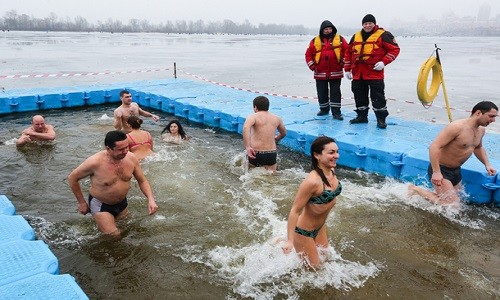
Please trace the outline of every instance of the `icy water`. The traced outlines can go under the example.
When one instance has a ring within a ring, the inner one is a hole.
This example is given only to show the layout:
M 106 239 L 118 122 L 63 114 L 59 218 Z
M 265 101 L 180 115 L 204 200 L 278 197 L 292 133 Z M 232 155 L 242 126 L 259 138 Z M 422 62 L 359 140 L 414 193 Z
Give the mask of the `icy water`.
M 155 135 L 155 154 L 142 164 L 161 209 L 155 216 L 147 216 L 146 200 L 134 182 L 129 199 L 131 215 L 119 225 L 125 232 L 122 241 L 110 242 L 99 236 L 91 217 L 76 214 L 76 201 L 67 184 L 66 175 L 87 157 L 103 148 L 103 136 L 111 128 L 114 105 L 46 112 L 47 122 L 56 126 L 58 137 L 54 144 L 17 150 L 13 141 L 30 122 L 32 113 L 0 116 L 0 131 L 4 145 L 0 145 L 0 194 L 6 194 L 35 229 L 37 237 L 48 244 L 59 259 L 61 272 L 72 274 L 91 299 L 328 299 L 337 298 L 492 299 L 500 296 L 499 209 L 465 205 L 459 211 L 431 205 L 420 199 L 406 197 L 406 184 L 342 167 L 337 171 L 345 189 L 327 222 L 331 247 L 323 253 L 324 267 L 316 272 L 305 271 L 296 255 L 282 255 L 278 238 L 286 236 L 286 218 L 298 186 L 309 170 L 309 157 L 280 148 L 279 175 L 274 177 L 258 171 L 248 173 L 242 165 L 244 151 L 241 136 L 194 124 L 185 124 L 192 141 L 180 146 L 163 145 L 159 139 L 161 128 L 174 116 L 160 112 L 160 124 L 147 120 L 142 127 Z M 25 33 L 0 33 L 1 75 L 145 70 L 171 66 L 175 60 L 181 70 L 218 82 L 253 90 L 314 97 L 314 85 L 303 61 L 303 52 L 310 37 L 186 36 L 149 34 Z M 438 43 L 443 52 L 448 92 L 457 116 L 466 112 L 478 98 L 496 101 L 493 91 L 497 77 L 484 70 L 495 70 L 490 64 L 498 64 L 499 43 L 495 40 L 442 38 Z M 399 62 L 387 68 L 387 96 L 393 98 L 388 107 L 393 115 L 445 123 L 447 116 L 442 108 L 435 106 L 428 110 L 404 100 L 416 100 L 414 85 L 420 65 L 432 51 L 435 41 L 430 38 L 397 38 L 403 49 Z M 0 85 L 6 89 L 49 86 L 86 85 L 159 78 L 173 76 L 171 71 L 58 78 L 0 79 Z M 345 109 L 353 108 L 348 87 L 344 86 Z M 456 74 L 446 69 L 447 64 L 455 66 Z M 467 58 L 477 51 L 474 60 Z M 179 76 L 192 77 L 179 71 Z
M 87 85 L 148 79 L 173 78 L 174 62 L 177 66 L 177 76 L 195 80 L 199 78 L 247 90 L 302 97 L 316 97 L 315 84 L 304 60 L 304 52 L 312 36 L 281 36 L 189 35 L 98 33 L 0 32 L 0 75 L 61 74 L 96 72 L 121 72 L 144 71 L 139 73 L 41 78 L 0 79 L 0 88 L 11 89 L 51 86 Z M 435 45 L 439 46 L 447 94 L 454 119 L 467 117 L 474 104 L 481 100 L 489 100 L 498 103 L 498 90 L 500 80 L 496 70 L 500 68 L 500 42 L 498 37 L 396 37 L 402 50 L 397 60 L 386 68 L 386 95 L 391 116 L 441 123 L 448 123 L 443 93 L 441 88 L 432 107 L 426 110 L 420 103 L 416 95 L 416 80 L 421 66 L 434 51 Z M 349 80 L 342 83 L 344 111 L 355 109 Z M 489 126 L 488 130 L 500 132 L 500 122 Z M 170 70 L 147 72 L 159 68 L 167 68 Z M 353 33 L 342 33 L 348 40 Z

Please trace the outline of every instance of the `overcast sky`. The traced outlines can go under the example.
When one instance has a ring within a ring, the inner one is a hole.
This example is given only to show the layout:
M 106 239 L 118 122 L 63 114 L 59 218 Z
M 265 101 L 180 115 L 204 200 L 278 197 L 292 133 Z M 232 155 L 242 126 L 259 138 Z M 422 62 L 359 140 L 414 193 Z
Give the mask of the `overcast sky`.
M 387 27 L 394 19 L 410 21 L 415 21 L 424 16 L 428 19 L 440 19 L 443 14 L 454 12 L 458 17 L 470 16 L 477 17 L 480 5 L 487 4 L 491 7 L 490 19 L 500 14 L 500 0 L 381 0 L 377 1 L 357 0 L 296 1 L 290 0 L 179 0 L 77 0 L 0 0 L 0 16 L 3 17 L 7 11 L 16 10 L 18 14 L 25 14 L 39 18 L 46 17 L 53 11 L 59 18 L 82 16 L 90 22 L 95 23 L 99 20 L 104 21 L 109 18 L 121 19 L 127 24 L 129 19 L 146 19 L 155 24 L 166 21 L 187 20 L 221 21 L 228 19 L 240 24 L 246 20 L 255 25 L 260 23 L 271 24 L 303 25 L 312 28 L 318 27 L 324 19 L 330 19 L 336 26 L 345 27 L 360 27 L 362 17 L 368 13 L 374 14 L 379 25 Z

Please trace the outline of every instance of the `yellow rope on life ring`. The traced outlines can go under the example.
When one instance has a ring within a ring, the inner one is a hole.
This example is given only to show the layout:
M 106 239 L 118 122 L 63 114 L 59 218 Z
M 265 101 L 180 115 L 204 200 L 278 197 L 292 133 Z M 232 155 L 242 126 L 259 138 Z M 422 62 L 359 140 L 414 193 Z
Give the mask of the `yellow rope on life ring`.
M 417 94 L 420 101 L 425 105 L 431 105 L 438 92 L 439 88 L 442 82 L 442 73 L 441 64 L 437 61 L 436 57 L 432 56 L 422 65 L 417 81 Z M 428 90 L 427 87 L 428 77 L 431 70 L 432 70 L 432 78 L 430 87 Z

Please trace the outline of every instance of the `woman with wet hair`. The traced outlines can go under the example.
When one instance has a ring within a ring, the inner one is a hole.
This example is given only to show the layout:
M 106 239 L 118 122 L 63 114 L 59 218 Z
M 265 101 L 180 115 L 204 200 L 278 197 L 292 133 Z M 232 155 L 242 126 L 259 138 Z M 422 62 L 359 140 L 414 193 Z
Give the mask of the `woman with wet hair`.
M 342 192 L 342 186 L 335 173 L 335 169 L 339 155 L 339 149 L 334 139 L 326 136 L 320 136 L 314 140 L 311 146 L 311 154 L 312 170 L 300 185 L 298 190 L 288 218 L 287 235 L 287 241 L 283 248 L 283 252 L 289 253 L 294 249 L 307 263 L 311 268 L 315 269 L 322 264 L 317 247 L 327 248 L 329 245 L 327 237 L 326 220 L 329 213 L 336 204 L 337 196 Z
M 178 120 L 171 120 L 163 130 L 162 133 L 161 131 L 163 141 L 168 142 L 166 143 L 181 144 L 184 140 L 185 142 L 188 138 L 182 126 Z
M 129 143 L 129 150 L 136 155 L 136 157 L 140 160 L 153 153 L 153 142 L 151 134 L 147 131 L 141 129 L 141 127 L 143 120 L 137 116 L 128 116 L 127 123 L 131 126 L 132 130 L 127 136 Z

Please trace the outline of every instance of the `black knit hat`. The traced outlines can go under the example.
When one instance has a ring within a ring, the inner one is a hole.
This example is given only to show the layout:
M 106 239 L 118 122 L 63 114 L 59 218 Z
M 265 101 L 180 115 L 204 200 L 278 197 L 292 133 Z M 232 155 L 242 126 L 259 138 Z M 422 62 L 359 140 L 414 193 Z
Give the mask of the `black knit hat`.
M 371 22 L 375 24 L 376 24 L 376 20 L 374 16 L 371 14 L 366 14 L 368 15 L 364 16 L 362 20 L 362 24 L 363 24 L 367 22 Z

